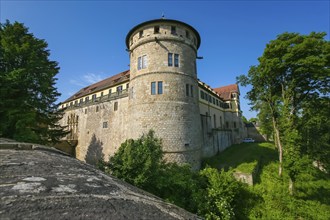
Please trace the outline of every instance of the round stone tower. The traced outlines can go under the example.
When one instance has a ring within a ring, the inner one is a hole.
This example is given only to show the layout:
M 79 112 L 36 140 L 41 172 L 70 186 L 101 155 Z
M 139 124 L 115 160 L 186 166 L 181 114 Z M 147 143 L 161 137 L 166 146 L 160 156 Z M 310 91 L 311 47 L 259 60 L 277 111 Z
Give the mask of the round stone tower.
M 162 19 L 158 19 L 141 23 L 130 30 L 126 37 L 126 43 L 130 56 L 130 80 L 129 103 L 129 127 L 128 132 L 132 138 L 137 138 L 142 134 L 147 132 L 151 129 L 155 131 L 156 136 L 162 139 L 163 149 L 165 153 L 165 159 L 170 162 L 187 163 L 191 164 L 192 168 L 196 169 L 200 168 L 202 136 L 198 97 L 198 85 L 196 67 L 196 61 L 197 51 L 201 42 L 199 34 L 192 26 L 177 20 Z

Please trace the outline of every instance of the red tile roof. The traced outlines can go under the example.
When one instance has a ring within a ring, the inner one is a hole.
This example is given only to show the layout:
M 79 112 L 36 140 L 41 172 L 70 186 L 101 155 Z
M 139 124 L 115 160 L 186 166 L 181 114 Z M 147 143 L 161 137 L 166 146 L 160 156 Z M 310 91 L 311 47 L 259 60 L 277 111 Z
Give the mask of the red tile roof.
M 239 93 L 239 89 L 237 84 L 232 84 L 230 85 L 217 88 L 214 89 L 214 91 L 216 91 L 219 95 L 220 93 L 220 97 L 222 98 L 226 101 L 230 100 L 231 98 L 231 93 Z
M 129 80 L 130 76 L 130 72 L 131 71 L 127 70 L 120 73 L 105 79 L 96 83 L 83 88 L 73 95 L 63 102 L 68 102 L 85 96 L 105 89 Z M 227 101 L 231 99 L 231 93 L 236 92 L 234 93 L 239 93 L 239 89 L 237 84 L 232 84 L 230 85 L 221 87 L 213 89 L 213 91 L 219 94 L 221 98 L 225 101 Z M 201 82 L 202 84 L 206 88 L 212 89 Z
M 110 87 L 114 85 L 119 84 L 125 81 L 129 80 L 130 75 L 130 71 L 128 70 L 125 71 L 120 73 L 105 79 L 96 83 L 83 88 L 76 93 L 72 96 L 63 102 L 73 101 L 71 100 L 73 100 L 87 95 L 93 93 L 97 92 Z

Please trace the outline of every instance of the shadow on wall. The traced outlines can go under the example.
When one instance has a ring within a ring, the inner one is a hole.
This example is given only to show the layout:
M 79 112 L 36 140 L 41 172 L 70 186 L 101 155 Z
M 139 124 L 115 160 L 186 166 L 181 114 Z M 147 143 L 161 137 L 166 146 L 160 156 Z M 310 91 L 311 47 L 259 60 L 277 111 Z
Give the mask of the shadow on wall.
M 97 165 L 97 164 L 101 159 L 104 160 L 104 156 L 105 156 L 102 151 L 103 147 L 102 148 L 103 143 L 98 139 L 96 137 L 94 133 L 89 144 L 87 152 L 85 158 L 86 163 L 93 165 Z
M 249 123 L 247 124 L 246 125 L 247 133 L 247 137 L 253 138 L 256 142 L 263 142 L 267 141 L 267 137 L 266 137 L 259 132 L 259 126 L 253 123 Z

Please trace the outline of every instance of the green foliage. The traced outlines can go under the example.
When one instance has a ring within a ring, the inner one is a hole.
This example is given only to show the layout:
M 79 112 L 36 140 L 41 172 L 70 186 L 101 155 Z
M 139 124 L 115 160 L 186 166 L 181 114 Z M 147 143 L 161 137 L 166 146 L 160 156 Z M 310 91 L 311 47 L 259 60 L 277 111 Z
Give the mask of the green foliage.
M 323 114 L 329 115 L 324 110 L 329 108 L 329 98 L 323 111 L 310 104 L 318 100 L 327 99 L 330 92 L 330 42 L 324 39 L 326 34 L 313 32 L 308 35 L 301 35 L 297 33 L 285 33 L 280 35 L 274 40 L 267 44 L 263 54 L 259 59 L 259 64 L 250 68 L 248 76 L 242 75 L 237 78 L 241 85 L 252 85 L 252 89 L 247 93 L 247 98 L 251 100 L 254 109 L 260 110 L 259 116 L 266 127 L 262 128 L 268 133 L 271 128 L 267 122 L 271 121 L 272 125 L 275 143 L 279 152 L 279 174 L 282 175 L 282 168 L 283 164 L 290 178 L 290 186 L 304 169 L 305 164 L 308 162 L 308 158 L 314 158 L 327 166 L 328 160 L 320 155 L 325 154 L 328 159 L 329 145 L 329 126 L 317 126 L 317 132 L 319 136 L 326 136 L 316 141 L 312 140 L 318 137 L 312 131 L 312 125 L 321 118 Z M 321 105 L 322 101 L 316 102 Z M 306 120 L 310 123 L 305 124 Z
M 255 161 L 247 163 L 243 163 L 239 165 L 235 168 L 235 171 L 239 171 L 245 173 L 252 174 L 255 170 L 258 164 L 258 162 L 256 159 Z
M 248 198 L 255 198 L 246 190 L 246 186 L 236 181 L 231 174 L 223 171 L 219 173 L 216 169 L 207 168 L 200 172 L 193 172 L 188 165 L 180 166 L 174 163 L 164 163 L 162 159 L 163 155 L 161 148 L 161 141 L 154 136 L 154 132 L 150 131 L 147 135 L 144 135 L 136 140 L 129 139 L 123 143 L 116 154 L 107 162 L 101 160 L 98 164 L 101 170 L 104 170 L 132 184 L 156 195 L 187 210 L 200 215 L 208 219 L 230 219 L 236 216 L 246 216 L 253 201 L 247 200 L 248 202 L 242 204 L 240 196 L 244 195 Z
M 235 216 L 234 208 L 235 206 L 235 199 L 240 191 L 240 183 L 235 180 L 230 172 L 226 172 L 222 169 L 220 172 L 216 169 L 212 168 L 206 168 L 199 173 L 207 179 L 207 185 L 205 194 L 200 202 L 198 214 L 205 216 L 206 219 L 233 219 Z
M 271 111 L 268 104 L 264 102 L 260 102 L 258 106 L 259 111 L 258 116 L 260 124 L 260 133 L 266 135 L 268 141 L 269 140 L 273 140 L 273 127 L 272 120 Z
M 58 111 L 58 105 L 54 104 L 60 94 L 56 91 L 55 84 L 56 80 L 55 76 L 58 72 L 59 68 L 57 63 L 48 59 L 50 53 L 47 47 L 46 41 L 34 37 L 23 24 L 16 22 L 12 24 L 8 21 L 0 26 L 0 136 L 11 138 L 21 141 L 26 141 L 39 143 L 56 142 L 61 137 L 66 134 L 61 126 L 57 124 L 58 120 L 62 117 L 62 112 Z
M 321 98 L 312 100 L 308 103 L 304 103 L 303 108 L 301 120 L 299 122 L 299 129 L 303 138 L 302 143 L 302 151 L 309 155 L 314 160 L 319 164 L 325 169 L 329 171 L 330 163 L 330 110 L 330 97 L 323 97 Z
M 253 143 L 236 145 L 227 149 L 218 155 L 206 161 L 215 168 L 206 167 L 199 172 L 193 172 L 188 165 L 182 166 L 171 163 L 162 163 L 161 141 L 155 137 L 153 131 L 149 133 L 136 140 L 129 140 L 125 142 L 110 163 L 102 161 L 98 164 L 105 170 L 109 169 L 111 173 L 162 198 L 166 201 L 173 203 L 206 219 L 329 219 L 330 197 L 330 185 L 329 176 L 312 167 L 310 160 L 305 160 L 305 170 L 296 176 L 296 192 L 294 196 L 289 195 L 286 183 L 289 179 L 289 169 L 285 171 L 282 177 L 275 175 L 278 165 L 275 148 L 272 143 Z M 252 188 L 235 180 L 232 174 L 232 168 L 227 173 L 222 169 L 219 173 L 218 168 L 225 164 L 229 167 L 234 167 L 238 168 L 255 164 L 256 160 L 260 163 L 260 169 L 257 175 L 257 182 Z
M 248 122 L 248 121 L 245 116 L 242 115 L 242 121 L 247 124 Z
M 203 189 L 201 188 L 201 184 L 204 180 L 197 174 L 199 173 L 192 172 L 190 166 L 186 165 L 181 166 L 175 163 L 168 163 L 164 164 L 157 179 L 156 187 L 157 189 L 153 193 L 169 202 L 177 205 L 184 208 L 189 211 L 197 213 L 199 200 L 198 199 L 203 192 Z
M 153 131 L 149 131 L 148 134 L 144 135 L 140 138 L 136 140 L 130 139 L 125 141 L 120 147 L 113 157 L 110 157 L 109 162 L 109 167 L 111 174 L 132 184 L 139 187 L 147 190 L 152 189 L 155 185 L 156 180 L 159 175 L 159 171 L 162 164 L 162 159 L 163 155 L 161 147 L 161 140 L 155 138 Z
M 245 164 L 250 164 L 251 159 L 253 154 L 259 154 L 265 153 L 259 162 L 260 166 L 257 176 L 257 182 L 253 187 L 245 188 L 241 188 L 239 195 L 241 197 L 235 199 L 236 206 L 235 215 L 238 219 L 329 219 L 330 215 L 330 182 L 329 175 L 321 172 L 313 166 L 310 160 L 303 158 L 301 160 L 304 164 L 304 171 L 296 176 L 296 193 L 292 197 L 288 192 L 287 183 L 289 180 L 289 170 L 285 169 L 282 177 L 276 175 L 278 163 L 276 157 L 275 146 L 271 143 L 264 143 L 258 144 L 254 143 L 247 147 L 251 152 L 246 151 L 247 144 L 236 145 L 234 148 L 229 148 L 218 155 L 208 160 L 212 162 L 212 166 L 219 167 L 223 162 L 223 156 L 230 157 L 230 160 L 234 160 L 233 167 L 239 167 Z M 242 159 L 243 154 L 250 154 Z M 271 150 L 266 152 L 264 148 Z M 243 210 L 243 212 L 238 211 Z

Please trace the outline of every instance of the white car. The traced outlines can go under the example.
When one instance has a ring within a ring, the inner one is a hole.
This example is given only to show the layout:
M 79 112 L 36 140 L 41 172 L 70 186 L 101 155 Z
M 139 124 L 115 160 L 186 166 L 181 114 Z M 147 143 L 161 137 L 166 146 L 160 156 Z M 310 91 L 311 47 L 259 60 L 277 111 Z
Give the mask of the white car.
M 255 140 L 251 138 L 244 138 L 242 142 L 245 143 L 251 143 L 255 142 Z

